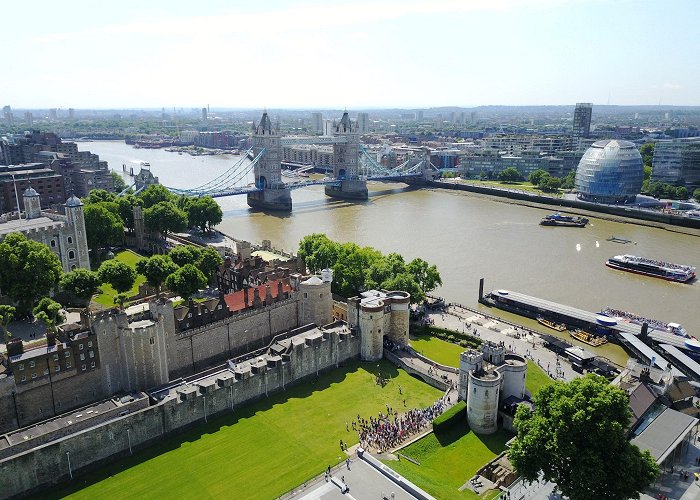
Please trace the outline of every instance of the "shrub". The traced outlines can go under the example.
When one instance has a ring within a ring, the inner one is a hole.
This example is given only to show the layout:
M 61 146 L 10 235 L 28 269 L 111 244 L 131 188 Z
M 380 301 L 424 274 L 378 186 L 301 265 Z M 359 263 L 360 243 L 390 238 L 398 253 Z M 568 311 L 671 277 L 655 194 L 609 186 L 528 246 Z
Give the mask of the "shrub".
M 461 340 L 459 343 L 460 346 L 466 348 L 470 346 L 470 343 L 464 340 Z
M 466 425 L 467 406 L 465 401 L 459 401 L 453 406 L 435 419 L 432 422 L 434 432 L 444 431 L 456 425 Z

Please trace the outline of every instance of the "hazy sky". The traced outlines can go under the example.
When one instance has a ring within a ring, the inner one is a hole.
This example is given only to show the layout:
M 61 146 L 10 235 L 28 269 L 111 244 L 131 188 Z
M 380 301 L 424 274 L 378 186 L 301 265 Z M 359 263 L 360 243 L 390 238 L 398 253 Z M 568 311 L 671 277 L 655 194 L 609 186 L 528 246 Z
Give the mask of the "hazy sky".
M 700 5 L 697 0 L 474 0 L 276 1 L 190 0 L 97 2 L 40 0 L 28 2 L 14 1 L 3 3 L 0 39 L 3 55 L 0 78 L 0 104 L 20 107 L 103 108 L 126 107 L 238 107 L 335 108 L 555 104 L 592 103 L 700 105 Z

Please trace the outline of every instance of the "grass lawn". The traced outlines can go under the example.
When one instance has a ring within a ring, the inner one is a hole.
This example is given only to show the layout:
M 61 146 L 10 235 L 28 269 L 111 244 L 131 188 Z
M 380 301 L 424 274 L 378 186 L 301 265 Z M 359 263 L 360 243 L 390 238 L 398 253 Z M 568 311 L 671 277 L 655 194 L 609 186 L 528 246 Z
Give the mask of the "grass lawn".
M 446 366 L 459 367 L 459 355 L 466 349 L 458 345 L 437 338 L 432 336 L 418 335 L 412 337 L 409 343 L 414 349 L 430 359 Z M 542 386 L 552 382 L 548 375 L 538 366 L 529 360 L 526 381 L 526 388 L 532 395 Z
M 466 179 L 462 181 L 465 183 L 503 189 L 511 189 L 531 192 L 546 196 L 559 197 L 563 196 L 561 190 L 554 192 L 545 192 L 541 190 L 536 186 L 527 181 L 511 183 L 506 183 L 495 180 L 496 181 L 484 181 L 478 180 Z
M 114 298 L 117 294 L 116 290 L 113 289 L 111 285 L 104 283 L 99 286 L 102 293 L 95 296 L 92 300 L 101 305 L 107 307 L 114 307 Z M 144 257 L 130 250 L 123 250 L 115 255 L 114 259 L 123 262 L 131 267 L 135 269 L 136 263 Z M 138 293 L 138 288 L 141 283 L 145 282 L 145 277 L 139 274 L 138 274 L 132 289 L 126 292 L 126 296 L 132 296 Z
M 344 367 L 322 375 L 319 379 L 295 386 L 173 437 L 165 439 L 155 446 L 112 464 L 93 474 L 79 478 L 65 488 L 42 494 L 42 498 L 60 498 L 68 495 L 74 498 L 212 498 L 267 499 L 276 497 L 320 473 L 330 464 L 335 464 L 346 458 L 338 446 L 341 439 L 351 445 L 358 442 L 357 432 L 346 432 L 346 423 L 360 415 L 367 418 L 385 410 L 385 403 L 397 408 L 403 408 L 402 400 L 406 398 L 408 408 L 428 406 L 443 394 L 385 361 L 377 363 L 362 363 L 353 360 Z M 391 379 L 385 387 L 376 385 L 375 378 L 379 370 Z M 398 383 L 402 388 L 403 395 L 398 392 Z
M 474 475 L 476 471 L 500 453 L 505 450 L 505 444 L 513 435 L 503 430 L 491 435 L 480 436 L 470 431 L 466 426 L 457 426 L 439 433 L 432 433 L 402 449 L 401 453 L 418 461 L 420 466 L 405 460 L 383 462 L 438 499 L 466 499 L 493 498 L 498 492 L 484 492 L 479 496 L 470 491 L 459 492 L 458 489 Z

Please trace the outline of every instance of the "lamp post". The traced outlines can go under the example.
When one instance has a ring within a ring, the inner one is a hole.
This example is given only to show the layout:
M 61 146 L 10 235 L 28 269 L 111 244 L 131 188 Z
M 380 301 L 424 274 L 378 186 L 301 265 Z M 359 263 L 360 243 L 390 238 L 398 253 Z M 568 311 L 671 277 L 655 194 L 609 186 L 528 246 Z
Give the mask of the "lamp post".
M 132 449 L 132 447 L 130 437 L 130 429 L 127 429 L 127 434 L 128 442 L 130 453 L 131 454 L 133 454 Z
M 70 455 L 69 451 L 66 451 L 66 453 L 68 464 L 70 478 L 73 479 L 72 468 L 71 469 Z

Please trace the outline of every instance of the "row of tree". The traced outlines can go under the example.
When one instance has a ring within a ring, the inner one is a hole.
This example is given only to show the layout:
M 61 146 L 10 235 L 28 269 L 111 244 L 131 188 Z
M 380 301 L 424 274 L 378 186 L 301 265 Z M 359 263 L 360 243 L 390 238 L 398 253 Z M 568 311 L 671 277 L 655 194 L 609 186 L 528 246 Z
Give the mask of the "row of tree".
M 97 257 L 99 249 L 108 246 L 122 244 L 125 229 L 131 232 L 135 229 L 134 223 L 133 206 L 140 205 L 143 209 L 144 224 L 149 231 L 157 232 L 164 236 L 171 232 L 183 231 L 188 227 L 198 228 L 203 232 L 209 231 L 222 220 L 223 213 L 218 203 L 210 197 L 192 197 L 175 195 L 161 185 L 151 185 L 136 196 L 129 194 L 118 196 L 103 190 L 93 190 L 83 201 L 85 205 L 84 212 L 88 245 L 92 251 L 93 258 Z
M 402 290 L 410 293 L 412 302 L 422 302 L 426 294 L 443 283 L 435 265 L 430 265 L 419 257 L 407 263 L 399 253 L 392 253 L 385 255 L 371 247 L 361 247 L 353 243 L 339 243 L 331 240 L 324 234 L 316 233 L 304 237 L 299 244 L 299 256 L 303 258 L 308 270 L 314 274 L 328 267 L 333 270 L 332 291 L 344 297 L 351 297 L 363 291 L 373 289 Z

